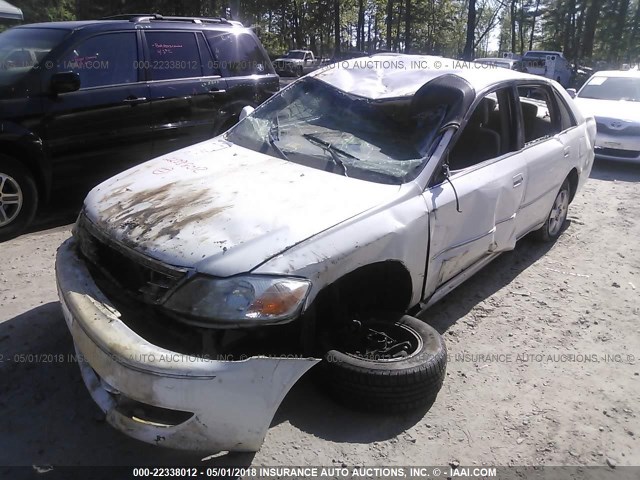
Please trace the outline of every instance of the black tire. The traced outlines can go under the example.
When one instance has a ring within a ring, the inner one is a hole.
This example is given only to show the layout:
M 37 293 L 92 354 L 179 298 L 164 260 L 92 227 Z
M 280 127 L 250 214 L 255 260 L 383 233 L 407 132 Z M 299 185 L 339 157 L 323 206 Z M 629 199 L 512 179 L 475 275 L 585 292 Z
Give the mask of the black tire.
M 35 181 L 28 169 L 15 159 L 4 155 L 0 155 L 0 242 L 19 236 L 29 225 L 35 216 L 38 204 L 38 192 Z M 19 203 L 14 203 L 18 197 Z
M 417 347 L 408 356 L 398 359 L 367 358 L 363 356 L 330 349 L 324 356 L 324 360 L 319 366 L 320 379 L 331 395 L 338 402 L 355 409 L 368 411 L 398 413 L 431 406 L 441 388 L 445 377 L 447 354 L 443 339 L 437 331 L 422 321 L 410 316 L 401 316 L 397 314 L 382 314 L 369 321 L 362 322 L 363 328 L 387 329 L 387 333 L 395 332 L 415 337 L 418 343 Z
M 567 217 L 569 204 L 571 195 L 571 188 L 568 179 L 566 179 L 557 194 L 551 209 L 543 226 L 535 232 L 538 240 L 545 242 L 555 241 L 561 234 Z M 561 211 L 558 211 L 558 202 L 562 202 Z

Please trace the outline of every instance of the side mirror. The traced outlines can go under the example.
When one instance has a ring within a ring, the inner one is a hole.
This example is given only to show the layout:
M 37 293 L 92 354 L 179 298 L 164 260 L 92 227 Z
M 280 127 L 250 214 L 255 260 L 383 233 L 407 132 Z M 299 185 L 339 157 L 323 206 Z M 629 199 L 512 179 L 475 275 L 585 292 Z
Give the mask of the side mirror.
M 75 72 L 61 72 L 53 75 L 51 79 L 51 88 L 52 92 L 58 94 L 71 92 L 76 91 L 80 88 L 81 83 L 79 74 Z
M 567 92 L 571 98 L 575 98 L 577 93 L 576 89 L 574 88 L 570 88 L 566 89 Z
M 250 106 L 246 105 L 248 106 L 243 107 L 240 113 L 239 118 L 240 122 L 242 120 L 249 115 L 255 110 L 254 107 Z

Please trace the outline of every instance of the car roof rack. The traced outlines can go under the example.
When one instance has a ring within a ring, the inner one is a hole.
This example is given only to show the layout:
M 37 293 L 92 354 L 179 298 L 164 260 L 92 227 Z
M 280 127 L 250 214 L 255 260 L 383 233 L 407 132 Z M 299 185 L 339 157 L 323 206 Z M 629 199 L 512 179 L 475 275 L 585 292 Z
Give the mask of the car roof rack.
M 163 21 L 188 22 L 196 24 L 209 23 L 217 23 L 240 26 L 243 26 L 241 22 L 230 20 L 223 17 L 193 17 L 171 16 L 164 16 L 155 12 L 154 14 L 122 14 L 105 17 L 101 20 L 128 20 L 135 23 L 140 22 Z

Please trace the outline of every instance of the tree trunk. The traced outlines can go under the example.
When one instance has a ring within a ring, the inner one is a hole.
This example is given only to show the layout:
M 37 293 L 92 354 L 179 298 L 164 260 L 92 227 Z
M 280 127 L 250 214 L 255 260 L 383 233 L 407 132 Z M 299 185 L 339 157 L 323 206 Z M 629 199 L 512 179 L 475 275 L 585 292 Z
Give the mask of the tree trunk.
M 394 51 L 399 52 L 400 50 L 399 46 L 400 40 L 401 22 L 403 14 L 403 5 L 404 7 L 402 0 L 400 0 L 398 7 L 398 16 L 396 28 L 396 32 L 394 44 Z
M 358 10 L 356 30 L 356 49 L 361 51 L 361 30 L 364 26 L 364 0 L 358 0 Z
M 539 12 L 539 8 L 540 0 L 536 0 L 536 3 L 534 12 L 532 18 L 531 25 L 531 29 L 529 41 L 529 50 L 533 50 L 533 45 L 535 29 L 537 16 Z
M 411 49 L 411 25 L 412 21 L 411 14 L 412 16 L 411 5 L 411 0 L 406 0 L 405 24 L 405 53 L 409 53 Z
M 469 0 L 468 14 L 467 21 L 466 39 L 465 46 L 463 52 L 463 59 L 469 61 L 474 60 L 474 53 L 473 49 L 475 36 L 476 14 L 476 0 Z
M 593 50 L 595 33 L 600 11 L 602 0 L 591 0 L 586 14 L 584 35 L 582 41 L 583 55 L 585 59 L 591 59 L 593 54 Z
M 334 31 L 335 41 L 334 52 L 337 56 L 340 52 L 341 47 L 340 44 L 340 0 L 334 0 Z
M 581 40 L 583 36 L 584 29 L 585 15 L 587 5 L 587 1 L 580 1 L 580 9 L 576 27 L 575 38 L 576 45 L 575 46 L 575 56 L 576 62 L 577 64 L 582 57 L 582 45 Z
M 621 51 L 624 46 L 624 35 L 627 15 L 629 8 L 629 0 L 621 0 L 618 12 L 616 17 L 612 52 L 613 60 L 619 63 L 621 60 Z M 628 59 L 628 51 L 624 56 Z
M 510 16 L 511 38 L 511 52 L 514 53 L 516 52 L 516 0 L 511 0 L 510 11 Z
M 519 53 L 522 54 L 524 53 L 524 19 L 525 13 L 524 9 L 521 4 L 521 7 L 519 13 L 518 29 L 519 45 Z
M 390 51 L 392 50 L 392 37 L 393 15 L 393 0 L 388 0 L 387 5 L 387 9 L 386 28 L 387 26 L 386 35 L 386 49 Z
M 636 8 L 635 14 L 632 22 L 631 33 L 629 39 L 628 50 L 630 55 L 630 59 L 633 63 L 638 61 L 639 48 L 638 50 L 638 39 L 640 31 L 640 1 Z
M 372 20 L 370 15 L 368 18 L 367 33 L 366 51 L 371 53 L 371 40 Z

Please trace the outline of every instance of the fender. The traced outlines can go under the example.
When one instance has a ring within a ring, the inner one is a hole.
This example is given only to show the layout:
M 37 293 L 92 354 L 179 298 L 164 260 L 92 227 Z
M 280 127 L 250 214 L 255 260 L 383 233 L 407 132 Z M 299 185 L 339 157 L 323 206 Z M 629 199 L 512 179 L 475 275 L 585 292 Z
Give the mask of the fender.
M 21 125 L 7 121 L 0 121 L 0 151 L 15 158 L 19 161 L 27 166 L 32 173 L 39 189 L 41 197 L 46 201 L 50 197 L 52 178 L 52 169 L 51 164 L 45 152 L 42 138 L 33 132 Z

